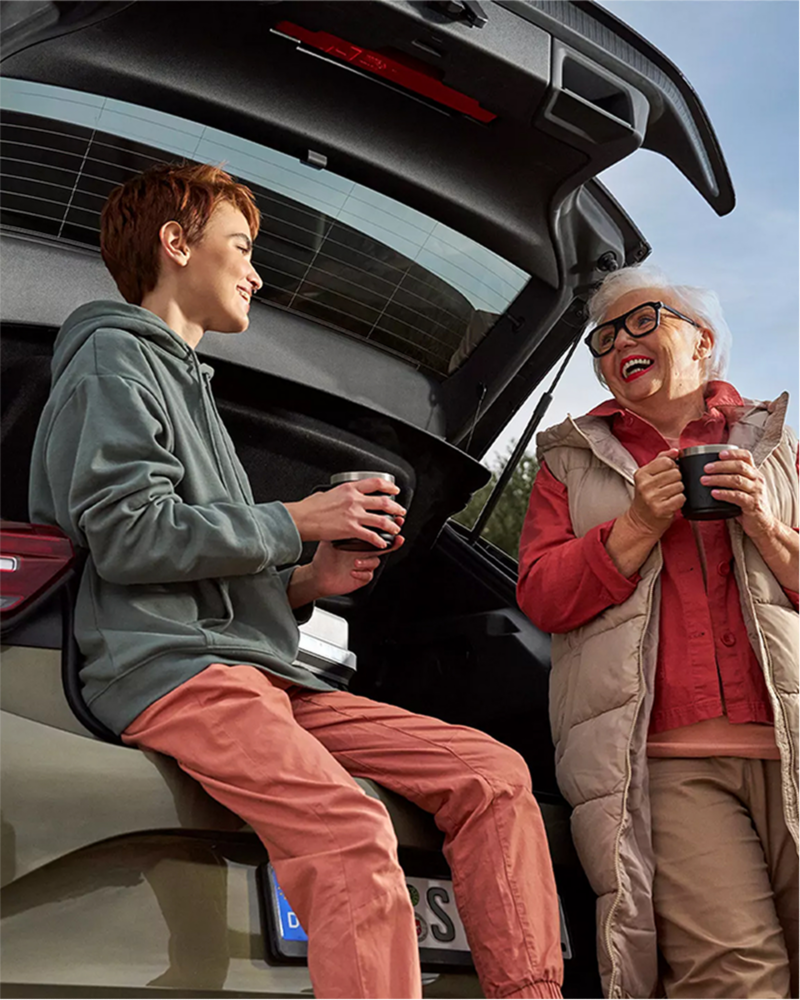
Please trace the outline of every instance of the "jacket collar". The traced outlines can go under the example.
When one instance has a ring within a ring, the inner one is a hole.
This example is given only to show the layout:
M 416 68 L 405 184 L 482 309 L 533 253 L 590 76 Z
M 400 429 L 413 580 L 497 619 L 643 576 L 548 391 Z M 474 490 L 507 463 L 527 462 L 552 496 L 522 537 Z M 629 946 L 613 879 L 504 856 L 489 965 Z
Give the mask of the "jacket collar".
M 726 412 L 744 406 L 744 401 L 733 385 L 721 380 L 714 380 L 707 383 L 705 397 L 707 411 L 717 410 L 727 416 Z M 611 417 L 619 414 L 624 415 L 627 411 L 625 407 L 613 398 L 604 401 L 590 411 L 587 416 Z
M 732 446 L 746 448 L 752 452 L 756 465 L 760 466 L 769 456 L 781 440 L 789 398 L 786 391 L 771 403 L 744 399 L 731 384 L 721 381 L 713 381 L 708 383 L 707 406 L 723 414 L 729 429 L 728 443 Z M 537 435 L 537 451 L 540 461 L 551 448 L 562 446 L 589 449 L 616 468 L 631 482 L 637 467 L 632 457 L 611 432 L 609 417 L 625 411 L 615 399 L 605 401 L 584 416 L 575 419 L 569 416 L 561 423 Z

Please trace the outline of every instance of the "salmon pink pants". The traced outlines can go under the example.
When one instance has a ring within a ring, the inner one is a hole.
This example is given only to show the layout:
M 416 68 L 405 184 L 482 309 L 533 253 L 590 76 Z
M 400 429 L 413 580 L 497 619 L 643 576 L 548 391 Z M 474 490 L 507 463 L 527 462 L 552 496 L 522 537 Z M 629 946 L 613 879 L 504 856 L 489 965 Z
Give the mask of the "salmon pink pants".
M 146 709 L 123 733 L 125 742 L 172 756 L 208 793 L 251 825 L 266 847 L 280 884 L 309 937 L 308 964 L 316 996 L 327 998 L 416 998 L 422 992 L 413 910 L 397 856 L 397 842 L 384 804 L 366 795 L 351 776 L 371 778 L 430 812 L 445 836 L 444 852 L 451 868 L 455 894 L 482 987 L 487 997 L 559 998 L 563 971 L 557 897 L 544 828 L 525 763 L 518 754 L 480 732 L 411 713 L 345 692 L 314 692 L 287 684 L 252 666 L 213 664 Z

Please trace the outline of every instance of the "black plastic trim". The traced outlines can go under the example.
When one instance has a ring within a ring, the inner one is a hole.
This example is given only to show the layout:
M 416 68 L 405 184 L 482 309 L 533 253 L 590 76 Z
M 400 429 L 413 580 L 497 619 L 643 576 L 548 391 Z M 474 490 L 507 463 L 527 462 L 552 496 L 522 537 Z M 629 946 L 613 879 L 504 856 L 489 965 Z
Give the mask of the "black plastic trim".
M 62 658 L 62 684 L 67 703 L 76 717 L 87 730 L 103 741 L 120 745 L 124 745 L 120 737 L 105 726 L 91 714 L 83 698 L 80 676 L 81 662 L 81 654 L 74 636 L 74 612 L 80 580 L 87 554 L 81 551 L 76 558 L 75 571 L 62 589 L 62 621 L 63 625 Z

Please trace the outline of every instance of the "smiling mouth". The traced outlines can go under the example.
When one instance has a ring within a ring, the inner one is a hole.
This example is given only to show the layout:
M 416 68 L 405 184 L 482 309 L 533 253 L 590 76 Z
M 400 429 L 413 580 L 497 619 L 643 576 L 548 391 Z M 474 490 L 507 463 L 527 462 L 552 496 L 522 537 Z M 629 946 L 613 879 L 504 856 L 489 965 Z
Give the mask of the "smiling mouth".
M 247 292 L 240 288 L 237 288 L 237 290 L 246 303 L 249 305 L 251 296 Z
M 642 375 L 651 368 L 654 363 L 653 359 L 642 356 L 634 356 L 626 359 L 620 366 L 620 375 L 624 382 L 629 382 L 637 378 Z

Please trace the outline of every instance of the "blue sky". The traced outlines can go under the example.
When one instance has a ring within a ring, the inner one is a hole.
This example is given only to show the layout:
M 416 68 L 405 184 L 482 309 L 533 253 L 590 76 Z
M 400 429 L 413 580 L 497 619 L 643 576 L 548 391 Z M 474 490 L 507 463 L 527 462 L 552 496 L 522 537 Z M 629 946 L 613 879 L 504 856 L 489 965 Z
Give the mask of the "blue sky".
M 793 0 L 608 0 L 601 4 L 659 48 L 684 74 L 705 106 L 722 148 L 733 181 L 737 203 L 732 213 L 720 219 L 668 160 L 642 149 L 600 177 L 634 220 L 654 249 L 649 261 L 662 267 L 676 283 L 710 287 L 719 294 L 734 340 L 728 377 L 745 397 L 773 398 L 786 389 L 792 394 L 788 422 L 798 429 L 798 79 L 798 3 Z M 558 423 L 569 411 L 577 417 L 607 395 L 594 378 L 588 353 L 582 347 L 573 359 L 543 423 Z M 504 454 L 511 438 L 519 437 L 534 407 L 532 398 L 489 452 Z

